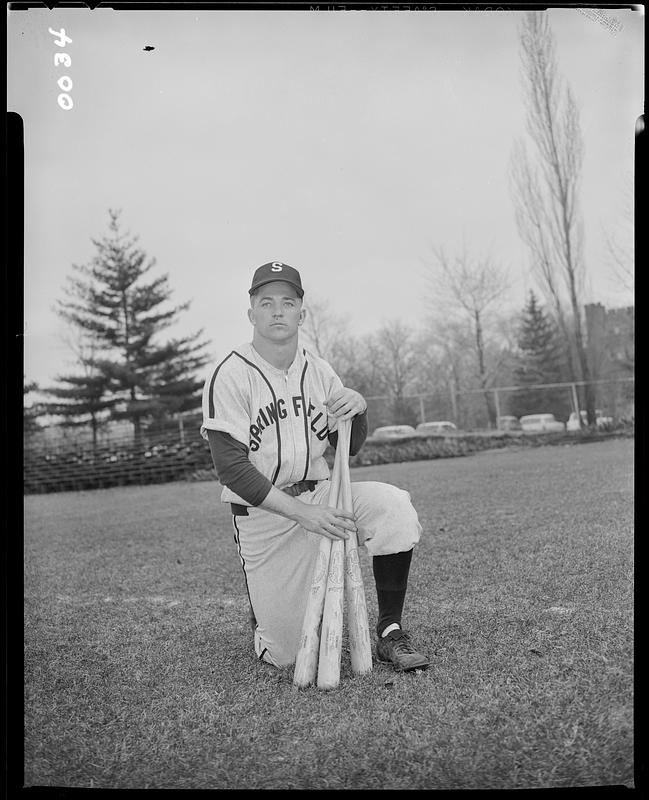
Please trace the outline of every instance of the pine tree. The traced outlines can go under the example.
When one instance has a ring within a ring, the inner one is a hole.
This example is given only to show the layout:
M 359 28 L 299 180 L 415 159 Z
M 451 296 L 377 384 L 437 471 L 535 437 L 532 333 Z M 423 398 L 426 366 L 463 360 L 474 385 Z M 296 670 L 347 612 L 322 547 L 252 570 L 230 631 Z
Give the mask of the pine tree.
M 93 448 L 97 447 L 97 438 L 99 429 L 107 422 L 108 417 L 107 412 L 115 405 L 116 401 L 105 396 L 107 382 L 104 375 L 91 373 L 82 375 L 57 376 L 56 380 L 62 385 L 47 388 L 43 390 L 46 394 L 56 398 L 58 402 L 47 402 L 42 404 L 43 412 L 51 415 L 63 417 L 62 425 L 68 427 L 89 425 L 91 429 Z M 86 368 L 90 365 L 82 364 Z
M 36 404 L 26 405 L 25 402 L 28 394 L 35 391 L 39 391 L 39 385 L 35 382 L 28 382 L 24 381 L 23 386 L 23 433 L 27 436 L 41 429 L 36 419 L 43 413 L 41 404 Z
M 100 240 L 92 240 L 98 252 L 88 265 L 72 265 L 77 275 L 69 279 L 66 291 L 67 299 L 59 302 L 58 313 L 92 343 L 92 355 L 83 360 L 85 375 L 81 377 L 68 376 L 61 379 L 67 386 L 58 389 L 58 397 L 77 407 L 75 411 L 91 415 L 102 408 L 110 408 L 112 419 L 130 419 L 138 440 L 144 418 L 159 419 L 173 412 L 193 409 L 199 406 L 202 381 L 196 378 L 196 371 L 209 360 L 202 351 L 207 343 L 199 341 L 202 331 L 186 337 L 159 342 L 161 332 L 176 323 L 180 313 L 188 309 L 189 303 L 173 306 L 169 305 L 172 292 L 166 275 L 145 280 L 157 262 L 137 247 L 137 237 L 130 238 L 120 231 L 119 212 L 110 210 L 109 234 Z
M 518 352 L 514 368 L 514 377 L 516 385 L 523 387 L 532 387 L 537 384 L 558 383 L 564 381 L 566 369 L 558 327 L 539 304 L 532 290 L 526 305 L 523 311 L 518 339 Z M 511 404 L 512 413 L 518 416 L 534 413 L 554 413 L 557 418 L 565 421 L 570 411 L 570 396 L 567 388 L 541 389 L 530 388 L 515 392 L 512 397 Z

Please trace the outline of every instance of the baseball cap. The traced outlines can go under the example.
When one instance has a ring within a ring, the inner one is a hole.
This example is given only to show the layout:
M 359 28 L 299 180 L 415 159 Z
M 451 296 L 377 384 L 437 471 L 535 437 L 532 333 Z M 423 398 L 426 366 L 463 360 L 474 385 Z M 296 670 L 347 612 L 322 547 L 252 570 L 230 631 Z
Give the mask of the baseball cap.
M 281 262 L 274 261 L 263 265 L 256 269 L 249 292 L 251 296 L 263 285 L 276 281 L 283 281 L 292 285 L 296 290 L 301 299 L 304 294 L 299 273 L 295 268 Z

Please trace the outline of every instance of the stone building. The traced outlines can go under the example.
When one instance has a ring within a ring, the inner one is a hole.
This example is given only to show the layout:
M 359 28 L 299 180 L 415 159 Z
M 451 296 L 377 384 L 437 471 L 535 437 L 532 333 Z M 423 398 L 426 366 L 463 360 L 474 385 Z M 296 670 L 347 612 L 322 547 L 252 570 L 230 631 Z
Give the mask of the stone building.
M 608 382 L 597 386 L 597 406 L 607 406 L 603 410 L 617 417 L 634 417 L 633 405 L 634 349 L 634 307 L 630 306 L 616 309 L 606 309 L 600 302 L 584 306 L 585 313 L 587 344 L 589 363 L 593 380 Z

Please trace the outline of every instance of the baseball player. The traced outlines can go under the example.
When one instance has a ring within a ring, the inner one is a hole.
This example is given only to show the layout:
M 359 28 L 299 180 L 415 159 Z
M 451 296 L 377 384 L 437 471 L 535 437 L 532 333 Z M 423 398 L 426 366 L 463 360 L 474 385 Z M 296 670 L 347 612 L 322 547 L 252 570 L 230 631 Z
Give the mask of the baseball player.
M 330 473 L 324 454 L 329 444 L 336 448 L 338 421 L 352 419 L 350 453 L 355 456 L 367 437 L 367 405 L 360 393 L 344 386 L 330 364 L 298 345 L 298 333 L 306 315 L 301 278 L 297 269 L 278 261 L 259 266 L 252 279 L 248 316 L 253 328 L 252 342 L 236 347 L 208 373 L 203 392 L 201 434 L 208 440 L 216 473 L 223 487 L 221 500 L 231 505 L 235 540 L 246 583 L 257 657 L 278 667 L 295 663 L 312 574 L 321 536 L 344 540 L 348 531 L 357 530 L 358 541 L 371 555 L 378 602 L 377 657 L 404 671 L 427 668 L 430 660 L 414 647 L 409 633 L 400 627 L 412 554 L 422 529 L 407 491 L 381 482 L 352 482 L 353 513 L 327 505 Z

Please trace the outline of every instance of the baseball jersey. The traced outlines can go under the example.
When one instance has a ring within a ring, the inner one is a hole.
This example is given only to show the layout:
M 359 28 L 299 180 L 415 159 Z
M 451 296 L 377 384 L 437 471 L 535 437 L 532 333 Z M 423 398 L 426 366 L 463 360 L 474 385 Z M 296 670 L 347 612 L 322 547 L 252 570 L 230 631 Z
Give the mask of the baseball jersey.
M 336 418 L 328 414 L 325 402 L 335 391 L 343 388 L 342 381 L 327 362 L 304 349 L 298 348 L 295 359 L 287 371 L 278 369 L 263 359 L 249 342 L 234 349 L 208 376 L 205 382 L 202 400 L 203 420 L 200 433 L 206 439 L 208 429 L 225 432 L 247 447 L 250 462 L 279 489 L 304 480 L 322 480 L 329 477 L 329 468 L 324 457 L 328 444 L 328 435 L 337 428 Z M 225 485 L 220 499 L 224 502 L 246 504 L 244 500 Z

